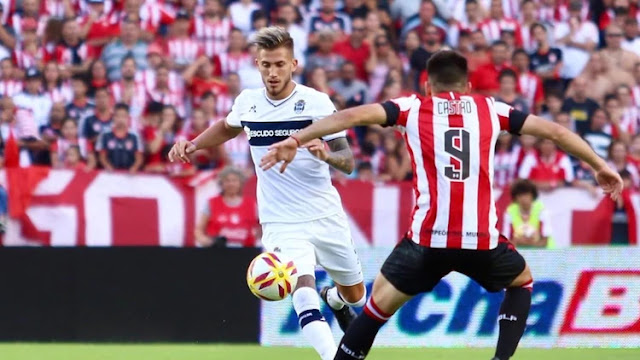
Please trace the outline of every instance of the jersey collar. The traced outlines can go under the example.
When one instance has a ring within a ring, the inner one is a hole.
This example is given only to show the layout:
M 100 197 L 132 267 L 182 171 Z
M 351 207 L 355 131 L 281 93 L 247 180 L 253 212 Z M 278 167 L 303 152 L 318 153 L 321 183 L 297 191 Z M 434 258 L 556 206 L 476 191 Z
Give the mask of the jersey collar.
M 295 86 L 290 95 L 285 98 L 281 100 L 277 100 L 275 101 L 271 99 L 267 96 L 267 92 L 266 88 L 267 87 L 263 88 L 263 94 L 265 98 L 272 106 L 277 107 L 288 101 L 290 99 L 297 93 L 297 90 L 298 84 L 294 81 Z

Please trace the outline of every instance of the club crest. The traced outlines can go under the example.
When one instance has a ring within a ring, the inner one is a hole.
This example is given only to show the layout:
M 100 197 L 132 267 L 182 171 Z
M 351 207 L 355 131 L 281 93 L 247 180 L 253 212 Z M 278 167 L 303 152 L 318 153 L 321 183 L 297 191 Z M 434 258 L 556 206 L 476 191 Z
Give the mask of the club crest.
M 299 114 L 304 110 L 305 106 L 305 102 L 304 100 L 300 100 L 296 102 L 294 106 L 294 112 L 297 114 Z

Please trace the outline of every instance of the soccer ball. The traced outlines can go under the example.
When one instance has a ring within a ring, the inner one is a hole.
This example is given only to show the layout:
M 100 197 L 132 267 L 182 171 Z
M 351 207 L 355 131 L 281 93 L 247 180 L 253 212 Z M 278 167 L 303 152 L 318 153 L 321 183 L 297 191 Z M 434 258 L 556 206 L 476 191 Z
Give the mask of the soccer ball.
M 247 283 L 252 293 L 259 298 L 268 301 L 277 301 L 282 300 L 293 292 L 297 283 L 297 269 L 294 263 L 280 254 L 265 252 L 254 258 L 250 264 L 247 271 Z

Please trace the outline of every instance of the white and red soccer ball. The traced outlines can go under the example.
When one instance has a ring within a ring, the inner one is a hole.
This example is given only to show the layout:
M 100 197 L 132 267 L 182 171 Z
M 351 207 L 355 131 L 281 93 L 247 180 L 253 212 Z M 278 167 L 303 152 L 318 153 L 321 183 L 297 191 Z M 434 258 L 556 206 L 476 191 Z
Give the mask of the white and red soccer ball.
M 252 293 L 258 298 L 269 301 L 277 301 L 282 300 L 292 293 L 295 289 L 297 282 L 297 269 L 293 261 L 289 260 L 281 254 L 266 252 L 254 258 L 250 264 L 247 271 L 247 283 Z

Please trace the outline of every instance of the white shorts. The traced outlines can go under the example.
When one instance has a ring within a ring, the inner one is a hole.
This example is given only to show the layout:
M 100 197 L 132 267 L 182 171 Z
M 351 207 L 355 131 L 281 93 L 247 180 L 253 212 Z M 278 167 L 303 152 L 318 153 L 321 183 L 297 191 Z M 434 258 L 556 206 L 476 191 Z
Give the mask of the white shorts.
M 363 281 L 363 276 L 360 262 L 354 247 L 346 214 L 337 214 L 328 217 L 312 221 L 300 223 L 267 223 L 263 225 L 262 243 L 266 251 L 283 253 L 293 260 L 298 270 L 299 275 L 310 275 L 315 277 L 315 269 L 316 265 L 322 266 L 336 283 L 346 286 L 355 285 Z

